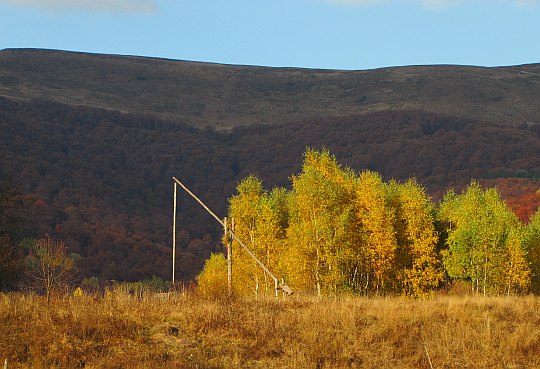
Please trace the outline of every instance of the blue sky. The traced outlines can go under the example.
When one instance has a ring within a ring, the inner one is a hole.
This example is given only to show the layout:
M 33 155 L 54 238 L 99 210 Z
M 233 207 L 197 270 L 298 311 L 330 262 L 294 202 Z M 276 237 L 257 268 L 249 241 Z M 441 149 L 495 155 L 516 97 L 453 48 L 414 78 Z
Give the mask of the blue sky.
M 0 48 L 46 48 L 101 53 L 150 56 L 177 59 L 237 64 L 335 69 L 365 69 L 402 65 L 447 64 L 498 66 L 540 62 L 540 0 L 264 0 L 0 0 Z

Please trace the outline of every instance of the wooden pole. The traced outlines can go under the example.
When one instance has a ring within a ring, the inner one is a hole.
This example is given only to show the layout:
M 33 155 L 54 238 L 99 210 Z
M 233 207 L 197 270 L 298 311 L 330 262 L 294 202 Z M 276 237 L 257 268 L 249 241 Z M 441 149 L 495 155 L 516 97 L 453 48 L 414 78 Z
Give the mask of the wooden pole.
M 177 184 L 175 181 L 174 186 L 174 195 L 173 216 L 173 230 L 172 237 L 173 241 L 172 249 L 173 247 L 172 254 L 172 283 L 174 289 L 175 279 L 175 265 L 176 251 L 175 253 L 176 245 L 176 226 L 177 204 Z
M 227 256 L 227 281 L 228 293 L 229 297 L 232 296 L 232 239 L 230 235 L 226 216 L 224 219 L 225 229 L 226 246 Z M 231 218 L 231 230 L 234 230 L 234 222 Z
M 228 244 L 229 246 L 227 251 L 228 269 L 228 283 L 229 295 L 232 296 L 232 272 L 233 274 L 232 267 L 232 236 L 231 238 L 229 233 Z M 233 233 L 235 229 L 234 224 L 234 218 L 231 218 L 231 230 Z
M 234 233 L 235 232 L 229 231 L 231 236 L 251 257 L 274 281 L 279 287 L 284 290 L 287 294 L 291 294 L 292 290 L 286 285 L 280 285 L 279 281 L 270 271 L 254 254 Z M 182 183 L 175 177 L 172 177 L 175 182 L 177 183 L 190 195 L 211 215 L 225 228 L 225 225 L 222 219 L 221 219 L 213 212 L 194 194 Z

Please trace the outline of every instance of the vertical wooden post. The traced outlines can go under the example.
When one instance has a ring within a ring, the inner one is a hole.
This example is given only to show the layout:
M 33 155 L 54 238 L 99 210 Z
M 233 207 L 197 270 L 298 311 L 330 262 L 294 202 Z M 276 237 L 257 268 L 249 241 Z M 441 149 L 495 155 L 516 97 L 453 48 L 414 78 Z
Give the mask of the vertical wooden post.
M 229 297 L 232 296 L 232 249 L 232 238 L 230 235 L 228 225 L 228 220 L 226 216 L 223 220 L 224 228 L 224 234 L 226 242 L 227 262 L 227 281 L 228 293 Z M 233 227 L 233 223 L 231 220 L 231 228 Z
M 232 296 L 232 290 L 233 292 L 232 283 L 232 247 L 233 239 L 231 235 L 228 235 L 228 237 L 227 260 L 228 282 L 228 286 L 229 296 Z M 234 218 L 231 218 L 231 231 L 234 232 L 235 228 Z
M 172 249 L 173 247 L 172 254 L 172 285 L 174 289 L 175 279 L 175 265 L 176 251 L 175 253 L 176 245 L 176 226 L 177 204 L 177 184 L 178 183 L 174 182 L 174 195 L 173 216 L 173 230 L 172 237 L 173 241 Z

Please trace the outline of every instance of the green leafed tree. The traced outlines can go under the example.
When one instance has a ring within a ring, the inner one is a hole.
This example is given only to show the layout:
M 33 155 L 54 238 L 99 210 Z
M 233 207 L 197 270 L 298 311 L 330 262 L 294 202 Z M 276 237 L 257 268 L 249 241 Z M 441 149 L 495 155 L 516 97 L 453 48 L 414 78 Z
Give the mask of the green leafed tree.
M 506 291 L 523 289 L 529 282 L 529 266 L 526 260 L 526 251 L 519 232 L 520 223 L 517 218 L 502 200 L 495 189 L 483 190 L 478 184 L 473 182 L 465 191 L 458 195 L 451 192 L 446 195 L 439 209 L 439 216 L 448 226 L 447 250 L 444 251 L 444 264 L 450 277 L 469 281 L 473 290 L 478 293 L 488 294 L 498 294 Z M 508 259 L 512 259 L 512 266 L 509 270 Z
M 525 229 L 524 238 L 524 242 L 527 253 L 527 260 L 529 261 L 531 269 L 531 290 L 536 294 L 540 294 L 540 209 L 538 209 L 529 222 Z

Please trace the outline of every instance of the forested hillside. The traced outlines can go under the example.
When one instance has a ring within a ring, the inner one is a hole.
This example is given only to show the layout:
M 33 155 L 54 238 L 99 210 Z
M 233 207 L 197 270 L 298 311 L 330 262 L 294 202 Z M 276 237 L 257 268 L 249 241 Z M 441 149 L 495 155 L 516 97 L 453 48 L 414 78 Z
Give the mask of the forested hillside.
M 112 279 L 134 280 L 157 275 L 169 279 L 171 250 L 172 176 L 177 176 L 221 216 L 225 216 L 227 201 L 240 180 L 250 174 L 258 175 L 267 187 L 292 185 L 288 176 L 301 170 L 302 154 L 307 147 L 328 148 L 340 162 L 358 171 L 369 169 L 377 171 L 386 179 L 402 180 L 415 176 L 437 199 L 450 187 L 460 188 L 469 183 L 471 179 L 521 177 L 521 188 L 537 189 L 540 170 L 540 129 L 538 125 L 504 126 L 417 111 L 390 111 L 328 119 L 307 119 L 292 124 L 237 127 L 226 133 L 207 128 L 198 129 L 178 121 L 168 121 L 149 116 L 129 114 L 81 106 L 77 107 L 40 100 L 18 101 L 0 97 L 0 164 L 2 179 L 10 181 L 22 194 L 25 221 L 22 236 L 39 238 L 48 233 L 64 239 L 70 252 L 78 254 L 79 277 L 98 276 L 102 281 Z M 201 269 L 210 252 L 219 249 L 220 227 L 189 198 L 180 194 L 179 199 L 177 279 L 190 281 Z M 527 204 L 538 200 L 533 190 L 526 190 L 518 196 L 533 196 Z M 525 220 L 536 209 L 532 206 L 526 210 L 520 209 Z M 512 185 L 506 195 L 512 197 Z

